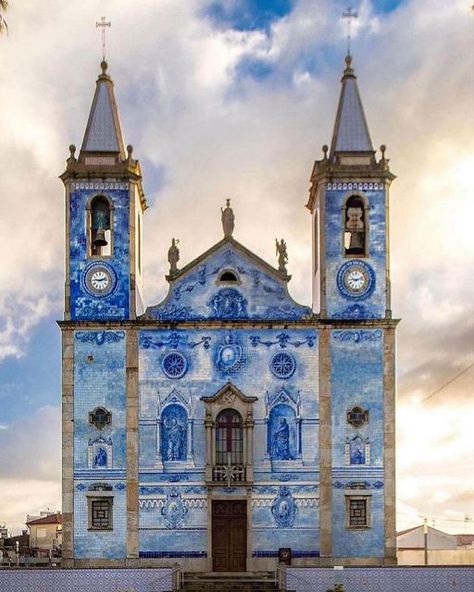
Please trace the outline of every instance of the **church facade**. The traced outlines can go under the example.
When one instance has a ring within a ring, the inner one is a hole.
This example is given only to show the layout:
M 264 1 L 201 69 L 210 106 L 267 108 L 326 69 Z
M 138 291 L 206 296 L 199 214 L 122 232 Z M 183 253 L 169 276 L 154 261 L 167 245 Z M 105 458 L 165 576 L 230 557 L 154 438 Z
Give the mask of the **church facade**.
M 351 61 L 347 56 L 332 143 L 313 167 L 308 207 L 312 219 L 313 307 L 298 304 L 289 296 L 286 243 L 277 240 L 278 266 L 268 264 L 234 238 L 235 217 L 229 200 L 220 212 L 224 238 L 182 268 L 175 239 L 169 249 L 169 293 L 163 302 L 144 308 L 142 296 L 142 219 L 147 206 L 139 163 L 123 140 L 112 82 L 103 61 L 80 153 L 72 146 L 62 178 L 66 191 L 66 252 L 65 317 L 60 323 L 63 346 L 63 566 L 169 565 L 177 561 L 188 571 L 248 571 L 274 569 L 280 559 L 291 557 L 292 565 L 380 565 L 396 563 L 395 522 L 395 321 L 391 316 L 388 235 L 388 191 L 393 178 L 382 145 L 380 158 L 373 148 Z

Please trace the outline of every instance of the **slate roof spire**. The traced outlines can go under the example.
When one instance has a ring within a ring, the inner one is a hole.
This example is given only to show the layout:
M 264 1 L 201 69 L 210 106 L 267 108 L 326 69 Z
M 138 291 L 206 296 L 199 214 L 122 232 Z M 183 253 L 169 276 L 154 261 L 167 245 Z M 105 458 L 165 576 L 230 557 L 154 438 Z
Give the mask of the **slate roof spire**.
M 81 149 L 81 157 L 86 153 L 115 153 L 121 160 L 125 158 L 124 144 L 118 111 L 113 88 L 114 86 L 112 79 L 107 73 L 108 64 L 104 59 L 101 63 L 102 71 L 97 80 L 96 87 Z
M 345 59 L 346 66 L 341 81 L 342 85 L 337 112 L 330 153 L 330 158 L 332 158 L 336 152 L 373 152 L 373 147 L 360 96 L 355 75 L 352 66 L 352 57 L 348 53 Z

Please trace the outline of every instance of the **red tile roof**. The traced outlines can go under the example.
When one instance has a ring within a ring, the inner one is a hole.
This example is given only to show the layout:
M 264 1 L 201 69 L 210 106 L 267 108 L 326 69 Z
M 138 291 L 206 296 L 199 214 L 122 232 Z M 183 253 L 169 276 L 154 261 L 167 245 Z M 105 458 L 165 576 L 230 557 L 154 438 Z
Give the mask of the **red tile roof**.
M 62 514 L 58 512 L 58 513 L 53 514 L 34 520 L 27 522 L 27 525 L 32 526 L 30 525 L 52 524 L 62 524 Z
M 458 534 L 453 536 L 457 537 L 456 538 L 458 547 L 459 546 L 463 546 L 470 545 L 474 543 L 474 534 Z

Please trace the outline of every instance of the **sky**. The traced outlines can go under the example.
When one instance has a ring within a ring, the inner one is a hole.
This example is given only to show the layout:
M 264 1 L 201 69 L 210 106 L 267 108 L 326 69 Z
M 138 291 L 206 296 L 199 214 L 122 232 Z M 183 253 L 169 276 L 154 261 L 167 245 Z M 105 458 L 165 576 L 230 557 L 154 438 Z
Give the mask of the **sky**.
M 346 26 L 341 16 L 348 3 L 333 0 L 133 0 L 133 10 L 128 0 L 43 1 L 41 12 L 34 0 L 11 1 L 7 16 L 9 35 L 0 37 L 0 104 L 3 117 L 0 138 L 0 520 L 16 533 L 24 527 L 26 513 L 60 509 L 60 336 L 56 322 L 63 314 L 64 252 L 64 191 L 58 176 L 63 172 L 70 143 L 81 144 L 101 59 L 100 34 L 94 24 L 104 14 L 113 24 L 107 32 L 107 57 L 115 88 L 126 143 L 131 143 L 144 171 L 144 185 L 150 207 L 144 218 L 145 304 L 156 304 L 166 294 L 166 253 L 172 236 L 180 238 L 181 264 L 187 263 L 221 238 L 220 208 L 230 196 L 236 217 L 235 238 L 275 265 L 274 239 L 285 237 L 289 251 L 290 292 L 299 303 L 311 304 L 311 226 L 306 204 L 313 161 L 321 157 L 321 145 L 330 143 L 346 49 Z M 397 344 L 397 529 L 402 530 L 429 518 L 429 524 L 449 532 L 474 532 L 474 524 L 464 517 L 474 518 L 474 374 L 473 269 L 474 79 L 473 46 L 474 18 L 467 0 L 354 0 L 359 16 L 352 26 L 353 61 L 374 146 L 385 144 L 396 178 L 391 189 L 390 221 L 393 316 L 400 319 Z

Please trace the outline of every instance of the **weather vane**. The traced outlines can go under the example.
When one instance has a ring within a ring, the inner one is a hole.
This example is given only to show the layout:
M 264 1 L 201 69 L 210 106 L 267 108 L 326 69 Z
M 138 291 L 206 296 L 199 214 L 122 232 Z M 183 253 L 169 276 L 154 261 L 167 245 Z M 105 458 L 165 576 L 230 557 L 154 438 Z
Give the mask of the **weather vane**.
M 104 62 L 106 58 L 106 32 L 105 28 L 107 27 L 111 27 L 111 23 L 110 21 L 106 22 L 106 17 L 102 16 L 100 22 L 96 22 L 96 28 L 101 28 L 102 40 L 102 57 Z
M 346 11 L 342 13 L 342 17 L 347 20 L 347 54 L 350 55 L 351 43 L 351 27 L 352 19 L 354 19 L 358 18 L 358 14 L 350 5 L 347 10 L 348 11 Z

